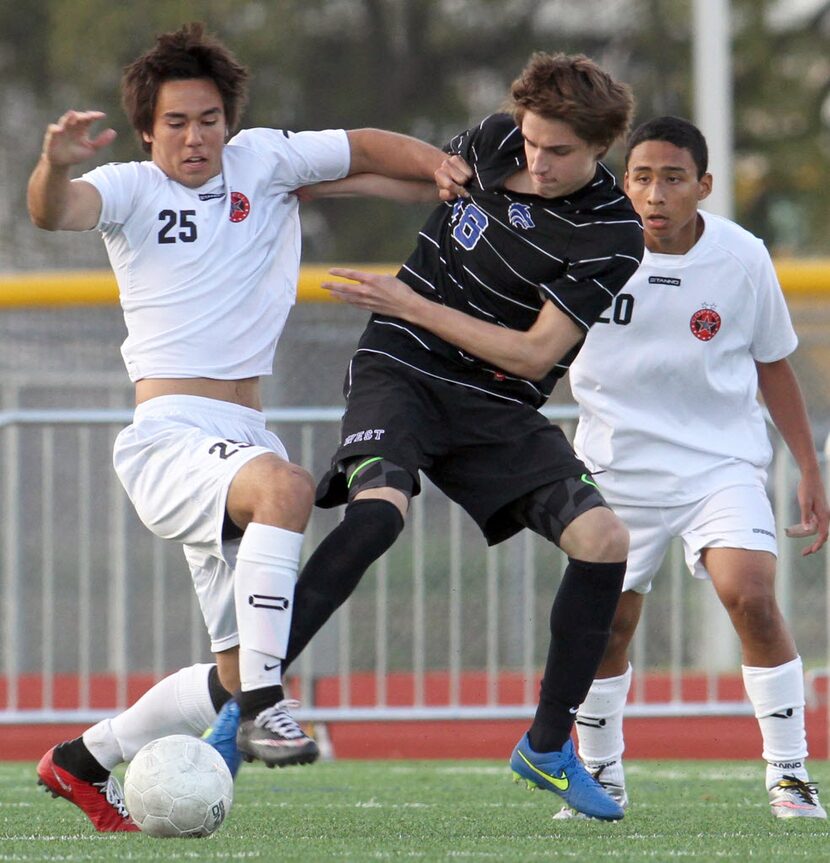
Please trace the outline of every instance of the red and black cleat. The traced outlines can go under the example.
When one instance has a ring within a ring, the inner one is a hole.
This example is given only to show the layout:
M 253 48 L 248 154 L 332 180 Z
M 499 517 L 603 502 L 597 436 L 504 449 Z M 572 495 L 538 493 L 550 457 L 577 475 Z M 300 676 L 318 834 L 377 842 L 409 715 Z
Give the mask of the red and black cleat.
M 55 763 L 54 756 L 56 747 L 52 747 L 41 759 L 37 767 L 38 781 L 54 797 L 62 797 L 77 806 L 90 820 L 98 832 L 136 832 L 140 829 L 130 817 L 125 805 L 121 788 L 117 780 L 111 776 L 100 782 L 90 782 L 76 777 L 66 769 Z

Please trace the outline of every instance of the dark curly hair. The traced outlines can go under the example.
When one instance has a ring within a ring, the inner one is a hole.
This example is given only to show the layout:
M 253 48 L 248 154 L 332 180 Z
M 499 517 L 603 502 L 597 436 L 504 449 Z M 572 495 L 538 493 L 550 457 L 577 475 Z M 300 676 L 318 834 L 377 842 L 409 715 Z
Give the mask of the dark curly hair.
M 143 139 L 143 133 L 151 133 L 159 89 L 164 82 L 171 80 L 208 79 L 214 82 L 221 96 L 227 126 L 230 131 L 235 131 L 247 102 L 249 72 L 219 40 L 207 33 L 202 23 L 195 22 L 185 25 L 179 30 L 159 35 L 154 46 L 126 67 L 122 79 L 122 103 L 127 117 L 137 133 L 145 151 L 150 152 L 152 145 Z

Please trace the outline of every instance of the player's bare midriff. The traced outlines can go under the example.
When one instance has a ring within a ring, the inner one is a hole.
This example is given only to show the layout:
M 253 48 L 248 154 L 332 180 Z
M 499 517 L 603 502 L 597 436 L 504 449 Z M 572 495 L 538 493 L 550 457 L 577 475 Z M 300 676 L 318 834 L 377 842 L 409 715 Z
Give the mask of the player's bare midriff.
M 222 380 L 203 378 L 192 378 L 174 379 L 164 378 L 139 380 L 136 384 L 136 405 L 157 397 L 168 395 L 190 395 L 221 400 L 258 410 L 262 410 L 260 385 L 258 376 L 245 379 L 233 380 Z

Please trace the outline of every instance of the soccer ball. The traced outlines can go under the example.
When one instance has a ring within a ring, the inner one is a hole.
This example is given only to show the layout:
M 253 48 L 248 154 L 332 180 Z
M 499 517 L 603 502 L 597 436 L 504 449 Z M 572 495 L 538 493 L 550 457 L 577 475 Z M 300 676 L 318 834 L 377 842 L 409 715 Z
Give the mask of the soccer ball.
M 221 826 L 230 809 L 233 796 L 233 778 L 219 752 L 203 740 L 185 735 L 171 735 L 152 741 L 141 748 L 127 768 L 124 784 L 125 802 L 130 815 L 144 833 L 156 837 L 202 837 L 211 835 Z

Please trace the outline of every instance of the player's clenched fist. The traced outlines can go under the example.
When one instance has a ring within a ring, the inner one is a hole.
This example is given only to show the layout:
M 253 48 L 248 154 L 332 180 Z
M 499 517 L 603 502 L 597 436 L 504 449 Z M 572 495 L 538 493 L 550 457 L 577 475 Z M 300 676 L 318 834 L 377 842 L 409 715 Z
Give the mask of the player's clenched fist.
M 472 169 L 462 157 L 457 155 L 447 157 L 435 172 L 434 177 L 439 190 L 439 198 L 444 201 L 449 201 L 459 197 L 467 197 L 468 193 L 465 187 L 470 181 L 473 175 Z

